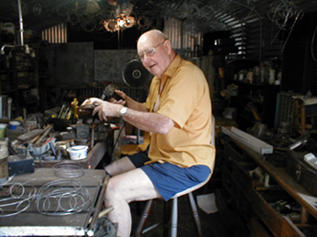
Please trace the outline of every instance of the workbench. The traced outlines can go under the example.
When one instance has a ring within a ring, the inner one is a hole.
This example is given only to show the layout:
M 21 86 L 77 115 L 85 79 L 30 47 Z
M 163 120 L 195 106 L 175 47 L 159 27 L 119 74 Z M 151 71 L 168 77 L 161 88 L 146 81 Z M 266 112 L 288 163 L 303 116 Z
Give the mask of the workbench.
M 250 236 L 265 236 L 286 237 L 295 236 L 299 237 L 308 236 L 316 236 L 317 230 L 317 197 L 313 195 L 302 186 L 292 177 L 287 173 L 285 165 L 277 165 L 269 161 L 268 155 L 261 155 L 255 152 L 245 145 L 240 142 L 223 134 L 220 139 L 224 152 L 222 158 L 223 163 L 221 167 L 224 191 L 228 195 L 227 200 L 234 200 L 233 204 L 247 224 L 246 224 L 251 231 Z M 293 211 L 288 214 L 284 213 L 278 205 L 281 201 L 290 203 L 295 207 Z M 259 175 L 263 175 L 263 180 L 258 179 Z M 278 159 L 278 156 L 273 156 L 274 160 Z M 254 224 L 256 220 L 257 224 Z M 226 200 L 221 201 L 226 202 Z
M 84 168 L 88 168 L 95 169 L 99 164 L 102 160 L 105 163 L 110 162 L 111 160 L 113 149 L 114 135 L 112 129 L 106 129 L 102 137 L 96 137 L 99 139 L 96 139 L 95 135 L 92 135 L 90 141 L 85 144 L 80 145 L 89 145 L 89 149 L 88 153 L 87 158 L 75 161 L 79 164 Z M 61 161 L 66 161 L 70 159 L 67 155 L 63 155 L 60 161 L 56 159 L 52 160 L 34 159 L 34 167 L 45 168 L 52 168 Z M 96 132 L 91 132 L 94 133 Z
M 12 195 L 7 193 L 10 187 L 14 187 L 14 193 L 15 197 L 20 195 L 22 185 L 25 189 L 23 196 L 24 200 L 33 195 L 28 208 L 24 211 L 20 213 L 5 217 L 3 216 L 10 215 L 28 205 L 26 203 L 16 209 L 16 206 L 8 207 L 2 207 L 3 211 L 0 214 L 0 236 L 28 236 L 32 235 L 41 236 L 81 236 L 94 235 L 93 230 L 93 226 L 96 222 L 98 214 L 103 203 L 103 195 L 107 182 L 105 175 L 103 170 L 87 169 L 82 169 L 68 177 L 67 172 L 61 172 L 54 168 L 36 168 L 34 173 L 20 175 L 13 178 L 2 190 L 1 197 L 8 196 L 12 197 Z M 75 190 L 80 194 L 80 198 L 70 198 L 71 201 L 67 200 L 66 192 L 71 192 Z M 54 191 L 57 189 L 62 190 L 63 194 L 59 202 L 50 199 L 57 199 L 58 192 Z M 52 195 L 48 199 L 46 195 L 49 191 Z M 71 209 L 66 209 L 69 204 Z M 5 204 L 1 200 L 0 205 Z M 81 207 L 77 209 L 76 205 Z
M 108 141 L 100 141 L 102 142 L 97 142 L 89 151 L 87 156 L 88 157 L 81 160 L 75 161 L 79 164 L 84 168 L 88 168 L 95 169 L 107 153 L 107 152 L 111 153 L 111 149 Z M 43 168 L 43 167 L 47 168 L 51 168 L 55 166 L 55 165 L 61 161 L 57 160 L 45 160 L 47 161 L 39 160 L 34 160 L 34 166 L 39 168 Z M 69 158 L 65 159 L 62 160 L 69 160 Z

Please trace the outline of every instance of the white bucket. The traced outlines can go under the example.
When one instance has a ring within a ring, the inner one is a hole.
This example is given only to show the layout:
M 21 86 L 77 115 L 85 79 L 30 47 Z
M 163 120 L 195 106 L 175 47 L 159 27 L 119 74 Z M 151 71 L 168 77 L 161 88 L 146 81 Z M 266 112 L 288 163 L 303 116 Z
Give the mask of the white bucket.
M 82 145 L 78 145 L 76 146 L 72 146 L 68 148 L 67 149 L 67 153 L 68 151 L 71 160 L 79 160 L 87 158 L 88 150 L 88 146 Z

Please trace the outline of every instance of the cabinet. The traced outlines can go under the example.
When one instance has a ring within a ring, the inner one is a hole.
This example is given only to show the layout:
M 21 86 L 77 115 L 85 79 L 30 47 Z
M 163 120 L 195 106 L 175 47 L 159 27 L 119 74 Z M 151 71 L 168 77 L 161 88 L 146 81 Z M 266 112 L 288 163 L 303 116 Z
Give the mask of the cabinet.
M 227 196 L 226 200 L 235 200 L 229 204 L 238 210 L 247 226 L 249 226 L 250 236 L 300 237 L 305 236 L 310 237 L 317 236 L 317 198 L 312 195 L 287 174 L 283 162 L 273 163 L 283 154 L 264 155 L 260 155 L 254 152 L 247 147 L 225 135 L 221 134 L 219 139 L 223 151 L 220 159 L 224 159 L 221 166 L 223 185 L 222 195 Z M 252 229 L 255 225 L 250 224 L 257 218 L 261 227 L 256 227 L 256 230 Z M 265 235 L 257 232 L 265 232 Z

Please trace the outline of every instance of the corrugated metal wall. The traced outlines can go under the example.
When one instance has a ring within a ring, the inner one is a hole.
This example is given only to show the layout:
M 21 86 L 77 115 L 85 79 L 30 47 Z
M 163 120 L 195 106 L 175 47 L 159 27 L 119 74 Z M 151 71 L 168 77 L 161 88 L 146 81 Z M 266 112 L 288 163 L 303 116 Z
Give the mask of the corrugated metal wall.
M 184 24 L 187 24 L 183 21 L 170 17 L 166 19 L 165 18 L 164 24 L 165 24 L 164 28 L 164 32 L 168 37 L 171 40 L 172 46 L 175 49 L 183 52 L 184 56 L 189 57 L 194 57 L 198 55 L 198 49 L 203 46 L 202 45 L 202 34 L 187 30 L 187 29 Z
M 247 0 L 214 0 L 206 2 L 202 0 L 196 0 L 192 2 L 184 2 L 170 3 L 167 8 L 166 14 L 173 15 L 166 18 L 164 31 L 169 36 L 172 41 L 174 48 L 179 49 L 186 50 L 187 54 L 194 54 L 197 46 L 201 47 L 202 43 L 201 34 L 196 32 L 205 33 L 209 31 L 231 31 L 231 37 L 235 40 L 236 52 L 230 53 L 227 57 L 228 61 L 245 58 L 262 61 L 282 56 L 284 48 L 292 29 L 299 19 L 303 16 L 304 12 L 317 11 L 317 1 L 305 0 L 295 0 L 291 1 L 277 0 L 268 0 L 264 1 L 256 0 L 251 1 Z M 190 21 L 194 26 L 192 30 L 188 26 Z M 182 18 L 185 20 L 177 20 L 177 18 Z
M 64 23 L 62 23 L 44 30 L 42 30 L 42 40 L 48 41 L 50 43 L 67 43 L 67 25 Z
M 317 10 L 317 1 L 305 0 L 284 1 L 280 0 L 252 1 L 239 1 L 230 0 L 230 4 L 224 5 L 216 10 L 215 19 L 224 24 L 228 30 L 232 33 L 232 36 L 235 40 L 235 45 L 238 49 L 237 53 L 232 53 L 226 58 L 230 60 L 245 58 L 261 61 L 271 59 L 277 57 L 281 57 L 286 44 L 294 26 L 303 15 L 306 12 Z

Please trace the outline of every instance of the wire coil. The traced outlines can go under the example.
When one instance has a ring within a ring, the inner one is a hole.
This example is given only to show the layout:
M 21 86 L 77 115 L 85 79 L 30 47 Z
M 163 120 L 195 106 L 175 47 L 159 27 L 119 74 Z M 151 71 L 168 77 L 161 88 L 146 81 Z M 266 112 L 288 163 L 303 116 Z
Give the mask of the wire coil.
M 58 180 L 47 183 L 40 188 L 39 192 L 36 197 L 36 207 L 38 212 L 45 215 L 60 216 L 73 214 L 81 212 L 88 208 L 90 206 L 91 202 L 87 188 L 83 187 L 80 182 L 73 180 Z
M 60 178 L 64 178 L 68 179 L 69 178 L 71 179 L 80 177 L 84 175 L 84 171 L 80 165 L 80 164 L 74 162 L 68 161 L 63 161 L 65 162 L 60 162 L 58 163 L 54 166 L 55 170 L 55 175 Z

